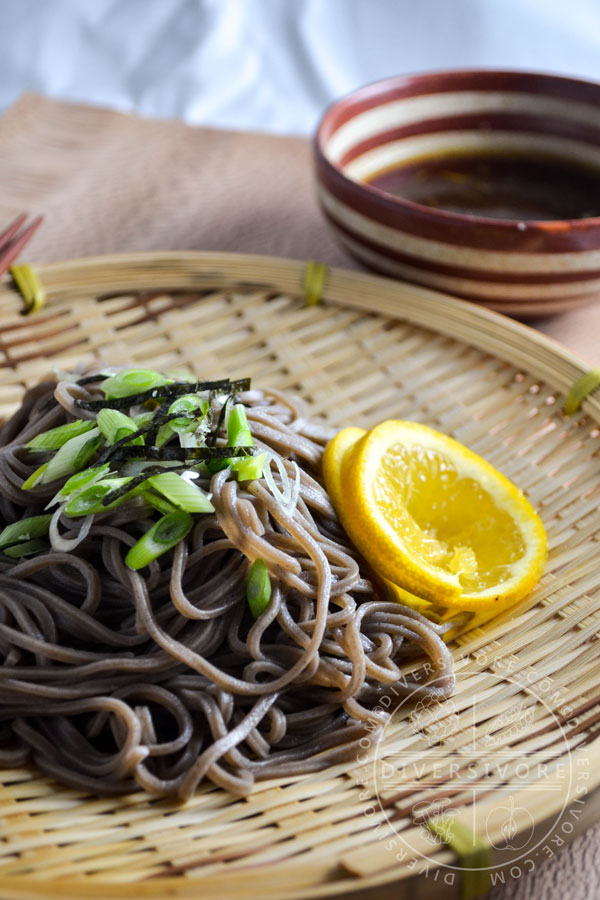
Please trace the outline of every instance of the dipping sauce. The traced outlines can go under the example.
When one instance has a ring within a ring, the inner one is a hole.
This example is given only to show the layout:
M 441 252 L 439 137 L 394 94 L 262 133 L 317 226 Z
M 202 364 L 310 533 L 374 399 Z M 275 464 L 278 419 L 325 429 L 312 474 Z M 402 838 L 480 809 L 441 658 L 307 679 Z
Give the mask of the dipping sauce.
M 378 173 L 367 180 L 369 184 L 388 193 L 426 206 L 451 212 L 511 220 L 557 220 L 586 218 L 600 216 L 600 170 L 571 160 L 552 156 L 534 156 L 502 151 L 448 155 L 416 159 Z

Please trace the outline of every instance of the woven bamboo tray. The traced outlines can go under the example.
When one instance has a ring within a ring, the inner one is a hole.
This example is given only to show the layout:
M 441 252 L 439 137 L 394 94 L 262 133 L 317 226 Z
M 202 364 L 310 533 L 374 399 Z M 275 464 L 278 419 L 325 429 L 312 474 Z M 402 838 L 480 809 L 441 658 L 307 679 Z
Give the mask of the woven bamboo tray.
M 163 253 L 81 260 L 37 268 L 48 298 L 45 310 L 23 319 L 20 296 L 5 279 L 0 288 L 0 416 L 18 406 L 23 390 L 54 367 L 67 369 L 77 362 L 144 363 L 167 370 L 189 369 L 210 378 L 252 376 L 255 386 L 276 386 L 303 394 L 316 415 L 333 424 L 369 426 L 388 417 L 416 419 L 448 432 L 483 455 L 521 486 L 541 513 L 549 535 L 550 559 L 539 587 L 517 610 L 462 636 L 453 645 L 458 682 L 454 698 L 436 708 L 399 710 L 382 746 L 366 746 L 362 757 L 312 776 L 260 783 L 250 798 L 238 800 L 215 788 L 201 790 L 185 807 L 137 793 L 122 799 L 101 799 L 62 787 L 30 770 L 0 771 L 0 895 L 4 898 L 148 898 L 152 897 L 291 898 L 359 896 L 363 898 L 459 896 L 462 884 L 474 894 L 490 883 L 473 875 L 468 856 L 457 857 L 455 844 L 434 840 L 415 812 L 451 802 L 453 815 L 485 844 L 484 856 L 496 881 L 527 872 L 600 816 L 600 673 L 597 662 L 600 609 L 598 584 L 600 401 L 596 390 L 573 417 L 563 414 L 564 395 L 586 369 L 581 362 L 537 333 L 483 309 L 426 290 L 339 269 L 328 271 L 320 304 L 305 304 L 305 265 L 286 260 L 223 254 Z

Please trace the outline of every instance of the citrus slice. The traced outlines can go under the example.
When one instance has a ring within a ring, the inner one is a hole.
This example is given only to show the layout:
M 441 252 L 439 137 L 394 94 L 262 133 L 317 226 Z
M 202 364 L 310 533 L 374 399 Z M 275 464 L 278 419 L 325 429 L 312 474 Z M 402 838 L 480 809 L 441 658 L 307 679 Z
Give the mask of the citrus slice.
M 542 523 L 527 499 L 515 485 L 478 455 L 451 438 L 416 422 L 386 421 L 366 433 L 359 429 L 343 429 L 326 448 L 323 461 L 324 482 L 346 531 L 375 572 L 419 598 L 449 609 L 498 611 L 517 602 L 531 590 L 539 578 L 546 555 L 546 537 Z
M 345 528 L 344 490 L 342 484 L 341 471 L 347 452 L 353 448 L 357 442 L 368 433 L 363 429 L 356 427 L 347 427 L 339 432 L 328 443 L 324 451 L 322 461 L 323 477 L 328 494 L 341 521 Z
M 344 503 L 344 493 L 341 475 L 341 471 L 346 455 L 367 433 L 364 429 L 356 427 L 349 427 L 339 432 L 328 444 L 323 454 L 323 474 L 328 493 L 340 520 L 348 532 L 351 525 L 348 520 Z M 435 621 L 442 621 L 442 617 L 447 611 L 391 582 L 375 573 L 375 583 L 382 597 L 409 607 Z

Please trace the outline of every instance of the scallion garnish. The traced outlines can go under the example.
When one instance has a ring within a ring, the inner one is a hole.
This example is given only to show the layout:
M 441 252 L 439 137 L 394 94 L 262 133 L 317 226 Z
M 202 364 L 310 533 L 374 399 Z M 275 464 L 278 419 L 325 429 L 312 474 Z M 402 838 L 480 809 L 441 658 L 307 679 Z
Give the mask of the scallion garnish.
M 137 430 L 131 434 L 121 438 L 106 448 L 100 456 L 98 462 L 103 463 L 109 460 L 113 456 L 117 454 L 121 447 L 125 445 L 131 446 L 137 444 L 137 438 L 141 437 L 142 439 L 140 446 L 144 446 L 144 436 L 156 431 L 159 424 L 168 423 L 171 418 L 177 417 L 180 413 L 176 413 L 171 416 L 158 413 L 150 414 L 150 420 L 139 426 Z M 134 453 L 132 458 L 140 458 L 139 454 Z
M 57 500 L 64 499 L 88 486 L 90 483 L 100 480 L 109 470 L 109 464 L 96 466 L 77 473 L 69 478 L 58 493 L 56 498 Z
M 246 481 L 257 480 L 263 476 L 263 470 L 267 454 L 262 452 L 261 454 L 240 460 L 236 460 L 232 462 L 232 468 L 237 474 L 239 481 Z
M 235 404 L 231 410 L 227 422 L 227 436 L 228 444 L 235 447 L 253 447 L 253 439 L 248 424 L 244 407 L 240 404 Z M 236 468 L 237 464 L 233 459 L 229 458 L 221 463 L 217 460 L 208 460 L 207 467 L 213 474 L 227 467 Z M 219 429 L 219 424 L 214 434 L 215 440 Z M 226 403 L 221 411 L 225 410 Z
M 89 431 L 72 438 L 60 447 L 53 458 L 49 462 L 45 471 L 42 475 L 41 483 L 49 483 L 80 471 L 90 460 L 96 452 L 102 440 L 99 428 L 94 428 Z
M 177 508 L 164 497 L 153 490 L 144 488 L 139 492 L 148 505 L 149 505 L 164 515 L 177 511 Z
M 107 444 L 111 445 L 128 437 L 131 438 L 130 444 L 135 445 L 144 445 L 144 440 L 141 435 L 131 437 L 138 434 L 139 428 L 135 421 L 121 411 L 109 408 L 104 408 L 98 412 L 97 419 L 97 424 L 105 439 Z
M 195 481 L 199 474 L 229 466 L 234 469 L 242 482 L 262 477 L 267 455 L 255 450 L 243 403 L 236 402 L 236 393 L 250 390 L 250 379 L 207 381 L 188 381 L 185 375 L 176 377 L 145 369 L 127 369 L 115 374 L 108 372 L 86 377 L 80 383 L 97 383 L 105 395 L 104 400 L 75 400 L 75 404 L 97 414 L 93 418 L 71 422 L 40 434 L 26 445 L 29 450 L 46 452 L 46 460 L 21 484 L 24 490 L 58 481 L 57 492 L 45 509 L 60 505 L 65 515 L 73 517 L 97 515 L 137 498 L 146 502 L 145 516 L 156 510 L 162 516 L 126 556 L 131 568 L 141 568 L 183 539 L 193 524 L 194 516 L 215 513 L 211 498 Z M 48 544 L 40 539 L 48 533 L 51 515 L 27 518 L 6 528 L 0 535 L 0 550 L 16 548 L 10 552 L 15 558 L 42 551 Z M 226 440 L 228 446 L 216 446 Z
M 31 489 L 41 482 L 41 480 L 48 466 L 48 461 L 38 468 L 22 483 L 21 488 L 23 490 L 29 490 Z
M 207 469 L 209 473 L 214 474 L 227 468 L 231 468 L 232 462 L 231 458 L 220 459 L 216 458 L 212 458 L 207 460 L 205 464 Z
M 196 394 L 184 394 L 173 402 L 169 408 L 169 414 L 179 413 L 184 415 L 179 419 L 176 418 L 170 421 L 170 428 L 176 433 L 186 434 L 192 431 L 197 427 L 199 420 L 203 419 L 209 408 L 208 400 Z
M 26 518 L 6 526 L 0 533 L 0 550 L 13 545 L 23 543 L 47 535 L 52 516 L 49 514 L 35 516 Z
M 152 442 L 153 445 L 159 448 L 165 444 L 172 436 L 174 432 L 169 423 L 160 426 L 157 431 L 154 439 Z
M 96 426 L 93 420 L 75 420 L 75 421 L 56 427 L 40 434 L 35 437 L 25 445 L 28 450 L 45 451 L 58 450 L 71 439 L 91 430 Z
M 173 383 L 173 379 L 153 370 L 141 369 L 126 369 L 111 376 L 104 381 L 101 386 L 107 400 L 119 398 L 130 397 L 137 394 Z
M 155 413 L 149 412 L 135 414 L 132 418 L 135 423 L 137 428 L 140 429 L 145 426 L 151 424 L 154 414 Z
M 123 502 L 127 492 L 120 493 L 110 501 L 111 494 L 127 485 L 133 479 L 127 478 L 107 478 L 102 481 L 96 482 L 85 488 L 66 504 L 65 513 L 69 516 L 75 517 L 103 512 Z M 109 501 L 104 504 L 104 500 Z
M 156 474 L 162 474 L 165 470 L 165 466 L 155 466 L 149 465 L 136 475 L 129 477 L 128 483 L 114 490 L 110 495 L 106 495 L 102 502 L 104 507 L 127 494 L 133 494 L 134 490 L 137 495 L 139 487 L 142 494 L 146 487 L 149 477 Z M 185 469 L 185 467 L 175 466 L 175 469 Z
M 227 425 L 227 442 L 232 446 L 253 446 L 253 440 L 248 423 L 244 406 L 240 404 L 235 404 L 231 410 Z
M 189 533 L 193 524 L 192 516 L 183 510 L 179 510 L 162 517 L 147 531 L 129 551 L 125 559 L 126 564 L 133 570 L 141 569 L 173 547 Z
M 148 479 L 148 484 L 178 508 L 190 513 L 205 513 L 214 512 L 214 507 L 209 498 L 201 489 L 178 474 L 173 472 L 165 472 L 160 474 L 152 476 Z
M 17 559 L 32 555 L 41 551 L 49 550 L 49 546 L 48 542 L 41 539 L 32 539 L 3 549 L 2 553 L 10 558 Z
M 71 476 L 63 486 L 44 508 L 49 509 L 59 502 L 70 499 L 86 487 L 102 479 L 109 472 L 109 466 L 107 464 L 90 468 Z
M 268 570 L 264 562 L 261 558 L 257 558 L 253 563 L 250 569 L 246 583 L 246 598 L 249 605 L 252 616 L 257 620 L 268 606 L 271 596 L 272 588 Z
M 198 382 L 194 384 L 187 382 L 172 382 L 165 385 L 151 388 L 133 395 L 96 401 L 89 401 L 81 399 L 75 400 L 75 405 L 82 409 L 96 412 L 102 408 L 109 407 L 116 409 L 122 409 L 141 404 L 150 400 L 170 400 L 182 395 L 194 392 L 216 392 L 232 394 L 250 390 L 250 378 L 233 381 L 227 380 Z

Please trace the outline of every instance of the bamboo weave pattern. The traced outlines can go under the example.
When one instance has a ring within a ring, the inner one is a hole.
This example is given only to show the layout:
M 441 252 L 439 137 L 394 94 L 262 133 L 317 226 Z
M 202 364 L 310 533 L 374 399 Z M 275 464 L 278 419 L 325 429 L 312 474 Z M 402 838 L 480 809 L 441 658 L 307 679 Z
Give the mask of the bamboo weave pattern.
M 563 414 L 564 395 L 585 367 L 544 338 L 490 313 L 430 292 L 366 275 L 330 270 L 321 304 L 305 306 L 302 264 L 264 258 L 190 253 L 118 257 L 38 267 L 48 305 L 34 317 L 21 318 L 18 296 L 7 280 L 0 290 L 0 417 L 7 415 L 19 404 L 23 389 L 55 368 L 68 369 L 77 363 L 140 364 L 212 378 L 252 376 L 254 384 L 297 391 L 310 403 L 314 415 L 332 424 L 368 427 L 388 417 L 421 421 L 452 435 L 488 459 L 524 490 L 541 515 L 549 536 L 550 558 L 539 586 L 519 609 L 461 637 L 453 645 L 458 683 L 451 704 L 426 709 L 404 708 L 387 729 L 384 747 L 367 747 L 364 757 L 305 778 L 260 783 L 251 797 L 238 801 L 216 789 L 201 790 L 186 807 L 136 794 L 116 800 L 85 796 L 26 770 L 0 771 L 0 891 L 3 897 L 176 897 L 326 897 L 387 885 L 390 897 L 410 896 L 410 879 L 422 877 L 424 897 L 437 895 L 434 882 L 422 874 L 440 864 L 452 865 L 453 855 L 441 841 L 432 842 L 414 813 L 415 802 L 443 794 L 460 817 L 474 815 L 496 848 L 506 837 L 498 797 L 520 796 L 513 819 L 516 835 L 526 833 L 531 818 L 539 829 L 575 792 L 575 781 L 559 777 L 559 766 L 574 774 L 580 759 L 592 759 L 600 746 L 600 677 L 597 664 L 600 609 L 597 575 L 600 526 L 600 400 L 592 394 L 570 418 Z M 535 776 L 523 780 L 520 764 L 543 759 L 554 791 L 536 792 Z M 504 790 L 485 789 L 486 766 L 502 751 Z M 455 773 L 471 767 L 480 788 L 475 811 L 472 791 Z M 411 852 L 403 856 L 386 848 L 389 835 L 403 835 Z M 599 774 L 590 772 L 585 801 L 594 809 Z M 401 760 L 420 759 L 420 788 Z M 386 763 L 394 768 L 393 788 L 380 778 Z

